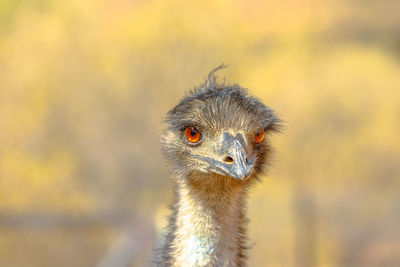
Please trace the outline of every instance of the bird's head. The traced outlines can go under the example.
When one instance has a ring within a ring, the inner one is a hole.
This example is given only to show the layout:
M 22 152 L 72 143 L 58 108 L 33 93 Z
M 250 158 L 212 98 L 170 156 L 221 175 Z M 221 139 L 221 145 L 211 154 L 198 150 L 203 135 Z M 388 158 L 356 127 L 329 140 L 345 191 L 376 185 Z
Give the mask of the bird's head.
M 201 174 L 206 177 L 221 176 L 229 177 L 241 182 L 250 180 L 263 170 L 271 152 L 268 135 L 279 130 L 280 121 L 273 111 L 256 98 L 248 94 L 247 90 L 237 85 L 218 84 L 214 75 L 213 70 L 204 84 L 188 93 L 167 115 L 165 132 L 163 134 L 163 151 L 174 167 L 174 171 L 184 176 L 192 174 Z

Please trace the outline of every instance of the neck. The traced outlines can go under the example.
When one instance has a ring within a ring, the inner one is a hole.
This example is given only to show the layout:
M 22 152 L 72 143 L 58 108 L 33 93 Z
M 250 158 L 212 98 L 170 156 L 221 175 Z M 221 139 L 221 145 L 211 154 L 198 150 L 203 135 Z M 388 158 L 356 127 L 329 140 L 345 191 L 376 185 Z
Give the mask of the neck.
M 244 201 L 247 191 L 247 187 L 244 183 L 231 178 L 218 175 L 198 176 L 193 175 L 184 179 L 177 179 L 176 201 L 173 208 L 174 212 L 170 221 L 170 232 L 167 238 L 167 261 L 173 266 L 244 266 L 245 231 L 244 226 L 246 220 L 243 213 L 244 209 Z

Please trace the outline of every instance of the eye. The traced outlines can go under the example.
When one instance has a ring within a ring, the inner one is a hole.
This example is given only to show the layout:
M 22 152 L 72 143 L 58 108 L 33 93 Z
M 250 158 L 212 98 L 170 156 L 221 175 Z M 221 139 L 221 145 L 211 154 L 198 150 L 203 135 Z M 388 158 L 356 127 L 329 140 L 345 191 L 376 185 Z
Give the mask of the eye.
M 254 137 L 254 143 L 259 144 L 263 141 L 264 137 L 264 130 L 262 129 L 256 133 Z
M 200 141 L 201 137 L 201 133 L 194 127 L 186 127 L 184 130 L 184 135 L 187 141 L 191 143 L 196 143 Z

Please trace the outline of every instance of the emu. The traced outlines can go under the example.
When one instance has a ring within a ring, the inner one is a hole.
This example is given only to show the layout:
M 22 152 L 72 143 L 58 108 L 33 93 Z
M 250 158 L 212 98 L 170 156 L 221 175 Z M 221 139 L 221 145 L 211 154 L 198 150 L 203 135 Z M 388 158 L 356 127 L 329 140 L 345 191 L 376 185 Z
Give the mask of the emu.
M 227 67 L 222 64 L 210 73 L 203 84 L 187 93 L 176 107 L 168 112 L 165 122 L 162 141 L 164 154 L 172 166 L 175 192 L 165 243 L 158 253 L 156 261 L 158 266 L 246 266 L 246 230 L 245 201 L 250 187 L 257 181 L 271 155 L 271 146 L 267 135 L 280 130 L 280 121 L 273 111 L 262 103 L 259 99 L 249 95 L 247 90 L 236 84 L 230 85 L 218 82 L 214 73 L 218 70 Z

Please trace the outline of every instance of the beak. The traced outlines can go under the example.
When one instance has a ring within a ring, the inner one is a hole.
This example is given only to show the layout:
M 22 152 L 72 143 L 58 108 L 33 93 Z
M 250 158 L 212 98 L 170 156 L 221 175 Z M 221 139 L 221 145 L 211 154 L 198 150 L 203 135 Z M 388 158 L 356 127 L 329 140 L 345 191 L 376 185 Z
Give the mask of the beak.
M 232 177 L 238 180 L 244 180 L 249 177 L 253 169 L 254 165 L 255 157 L 249 158 L 243 136 L 239 134 L 234 137 L 228 133 L 223 133 L 221 147 L 219 153 L 222 157 L 222 161 L 214 162 L 216 163 L 214 166 L 217 172 L 221 172 L 225 175 Z

